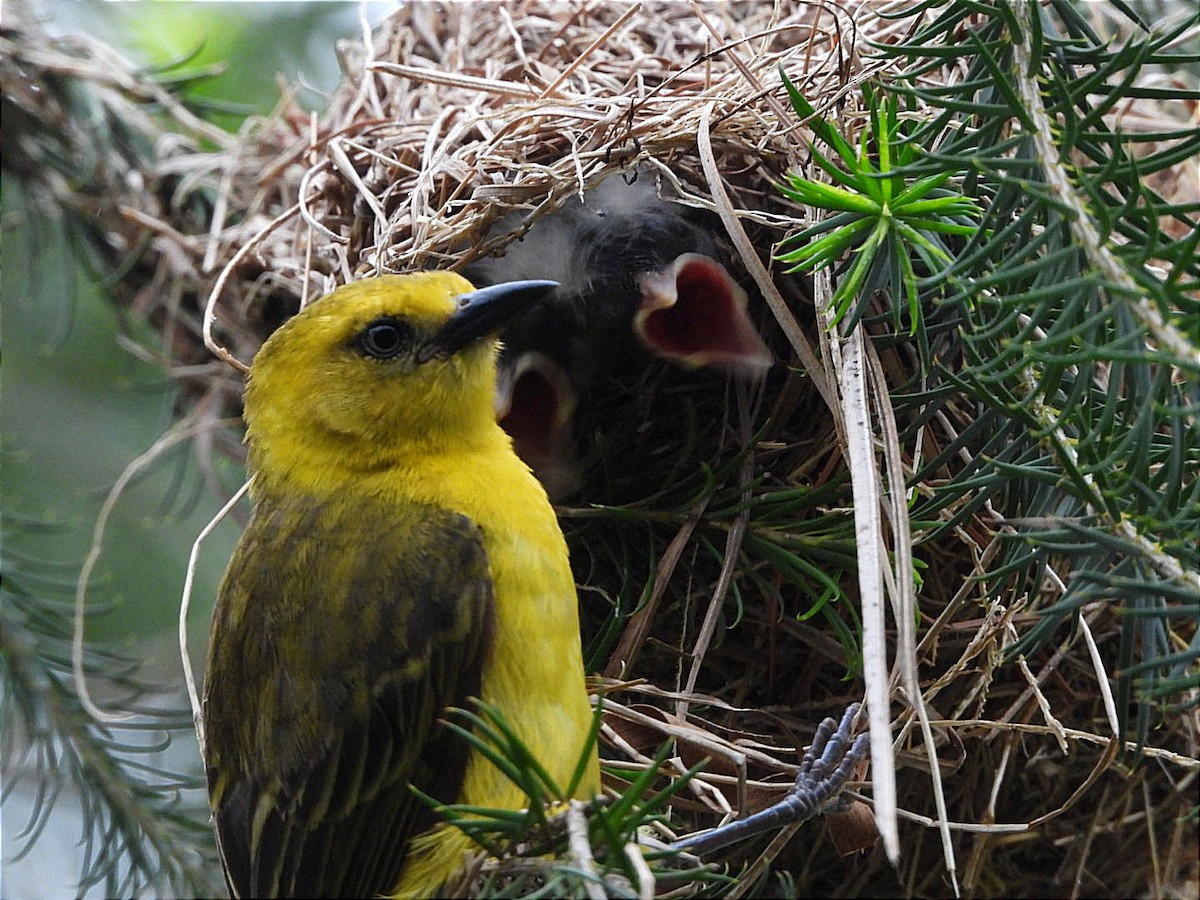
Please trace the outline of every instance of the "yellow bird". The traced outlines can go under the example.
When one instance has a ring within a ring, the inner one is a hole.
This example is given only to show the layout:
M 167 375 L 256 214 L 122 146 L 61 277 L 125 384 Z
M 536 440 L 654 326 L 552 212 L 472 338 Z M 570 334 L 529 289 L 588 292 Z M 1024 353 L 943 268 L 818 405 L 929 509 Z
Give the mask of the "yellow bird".
M 264 344 L 253 363 L 244 397 L 254 512 L 222 582 L 212 625 L 203 708 L 209 796 L 227 881 L 234 896 L 430 896 L 461 867 L 471 839 L 438 820 L 412 787 L 445 802 L 520 810 L 529 801 L 500 771 L 437 722 L 446 709 L 476 696 L 499 709 L 559 786 L 567 784 L 584 751 L 591 719 L 582 666 L 576 594 L 564 539 L 543 489 L 516 455 L 493 415 L 498 330 L 526 305 L 554 288 L 554 282 L 508 282 L 478 291 L 455 273 L 430 272 L 370 278 L 338 289 L 289 320 Z M 600 791 L 598 764 L 594 751 L 575 795 L 588 799 Z

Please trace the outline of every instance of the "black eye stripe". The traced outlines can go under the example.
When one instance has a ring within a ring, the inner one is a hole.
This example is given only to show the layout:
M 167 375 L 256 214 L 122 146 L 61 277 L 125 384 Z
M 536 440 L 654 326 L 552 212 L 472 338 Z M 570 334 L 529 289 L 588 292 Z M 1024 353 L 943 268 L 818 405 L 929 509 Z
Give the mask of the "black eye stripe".
M 354 343 L 356 349 L 365 356 L 380 360 L 393 359 L 410 351 L 414 343 L 414 329 L 404 321 L 391 317 L 381 317 L 367 324 L 356 336 Z

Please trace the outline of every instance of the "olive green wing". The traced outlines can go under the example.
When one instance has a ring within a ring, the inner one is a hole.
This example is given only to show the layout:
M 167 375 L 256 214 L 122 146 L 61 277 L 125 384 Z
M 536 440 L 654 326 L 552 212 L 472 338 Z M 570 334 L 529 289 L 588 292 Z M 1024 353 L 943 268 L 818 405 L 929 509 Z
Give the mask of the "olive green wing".
M 260 504 L 226 572 L 214 618 L 203 709 L 210 801 L 230 889 L 237 896 L 370 896 L 391 891 L 398 882 L 409 841 L 435 823 L 434 815 L 409 785 L 445 802 L 455 802 L 466 770 L 467 746 L 437 722 L 446 709 L 479 694 L 481 671 L 490 644 L 493 601 L 487 559 L 478 528 L 462 515 L 422 504 L 402 507 L 357 502 Z

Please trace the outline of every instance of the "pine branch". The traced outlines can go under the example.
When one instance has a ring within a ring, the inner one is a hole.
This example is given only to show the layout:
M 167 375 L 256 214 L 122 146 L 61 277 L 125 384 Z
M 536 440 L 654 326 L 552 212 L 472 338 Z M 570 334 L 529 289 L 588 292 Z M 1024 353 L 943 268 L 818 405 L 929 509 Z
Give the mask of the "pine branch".
M 161 770 L 140 758 L 167 750 L 173 733 L 190 734 L 190 717 L 185 710 L 140 704 L 154 694 L 152 687 L 138 679 L 136 664 L 120 656 L 90 649 L 84 667 L 90 679 L 138 715 L 127 724 L 112 728 L 97 724 L 87 715 L 73 690 L 70 660 L 70 617 L 61 617 L 53 602 L 24 589 L 9 557 L 0 610 L 0 663 L 5 727 L 2 750 L 7 792 L 22 781 L 39 785 L 29 820 L 19 836 L 27 849 L 38 839 L 56 801 L 66 792 L 77 793 L 83 810 L 83 840 L 88 850 L 78 884 L 80 896 L 97 886 L 107 895 L 132 895 L 147 892 L 201 895 L 219 892 L 218 866 L 207 823 L 202 774 L 183 775 Z
M 1009 652 L 1031 654 L 1088 601 L 1112 599 L 1115 611 L 1148 613 L 1157 626 L 1123 620 L 1121 698 L 1133 696 L 1126 666 L 1140 645 L 1143 704 L 1138 714 L 1139 736 L 1145 738 L 1150 696 L 1163 700 L 1158 679 L 1195 663 L 1199 655 L 1169 656 L 1171 622 L 1187 614 L 1173 599 L 1200 597 L 1200 557 L 1194 534 L 1200 503 L 1200 437 L 1195 416 L 1200 403 L 1198 275 L 1196 204 L 1172 203 L 1156 194 L 1146 180 L 1200 142 L 1200 129 L 1186 124 L 1152 133 L 1159 151 L 1133 153 L 1146 138 L 1112 130 L 1108 113 L 1131 96 L 1153 96 L 1138 86 L 1142 72 L 1193 57 L 1166 52 L 1196 18 L 1120 42 L 1104 42 L 1063 3 L 998 2 L 966 9 L 951 7 L 901 47 L 883 48 L 908 62 L 907 77 L 889 87 L 928 109 L 929 120 L 914 139 L 928 150 L 913 170 L 914 179 L 936 169 L 967 172 L 963 181 L 987 207 L 975 236 L 955 246 L 955 260 L 938 280 L 925 280 L 924 303 L 940 336 L 929 341 L 932 389 L 907 399 L 923 425 L 935 409 L 962 427 L 913 477 L 916 484 L 958 469 L 913 516 L 934 524 L 924 537 L 931 540 L 991 507 L 1007 549 L 991 572 L 991 591 L 1037 608 L 1047 566 L 1066 559 L 1059 596 Z M 944 62 L 951 46 L 967 68 L 935 89 L 923 87 L 920 77 Z M 971 423 L 938 383 L 951 383 L 977 406 Z M 1172 238 L 1159 223 L 1169 223 L 1181 236 Z

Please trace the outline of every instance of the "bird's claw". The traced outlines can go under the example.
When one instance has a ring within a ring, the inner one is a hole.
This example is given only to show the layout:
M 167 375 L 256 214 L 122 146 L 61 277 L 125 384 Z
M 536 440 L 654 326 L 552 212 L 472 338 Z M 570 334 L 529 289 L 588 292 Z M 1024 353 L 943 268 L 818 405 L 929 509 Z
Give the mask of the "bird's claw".
M 844 712 L 839 723 L 829 716 L 819 724 L 810 747 L 804 754 L 789 798 L 796 804 L 797 812 L 803 813 L 796 821 L 802 821 L 810 817 L 835 796 L 850 779 L 859 763 L 866 757 L 869 745 L 869 735 L 864 733 L 852 738 L 851 727 L 861 707 L 860 703 L 853 703 Z
M 672 848 L 700 856 L 765 831 L 807 821 L 836 796 L 850 779 L 858 765 L 866 756 L 869 744 L 867 733 L 852 738 L 851 729 L 861 705 L 855 702 L 847 708 L 839 722 L 827 717 L 818 726 L 809 750 L 804 753 L 793 787 L 784 798 L 766 809 L 708 832 L 686 837 L 673 843 Z

